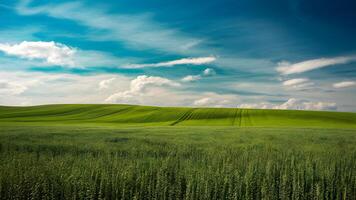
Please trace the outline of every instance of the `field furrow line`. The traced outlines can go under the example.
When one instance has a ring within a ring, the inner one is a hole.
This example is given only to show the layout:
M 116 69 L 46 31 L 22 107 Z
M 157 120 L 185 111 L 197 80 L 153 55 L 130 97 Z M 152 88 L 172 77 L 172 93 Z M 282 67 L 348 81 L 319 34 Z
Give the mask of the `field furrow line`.
M 238 107 L 235 111 L 234 116 L 232 122 L 232 126 L 234 126 L 236 122 L 236 119 L 238 115 L 239 110 Z
M 192 108 L 194 109 L 191 109 L 185 112 L 179 119 L 169 125 L 173 126 L 177 125 L 177 124 L 182 122 L 190 118 L 191 118 L 191 116 L 194 111 L 195 109 L 196 111 L 196 108 Z

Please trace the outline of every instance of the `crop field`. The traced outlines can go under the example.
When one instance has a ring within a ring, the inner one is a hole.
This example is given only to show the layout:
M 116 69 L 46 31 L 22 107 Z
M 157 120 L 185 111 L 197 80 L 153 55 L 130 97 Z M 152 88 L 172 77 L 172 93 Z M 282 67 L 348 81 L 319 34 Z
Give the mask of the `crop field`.
M 356 113 L 325 112 L 309 111 L 276 110 L 243 109 L 221 108 L 186 108 L 137 106 L 127 105 L 48 105 L 46 106 L 20 107 L 0 107 L 0 124 L 51 125 L 68 125 L 113 126 L 226 126 L 249 127 L 302 127 L 306 128 L 310 127 L 323 128 L 356 128 Z
M 168 108 L 120 105 L 53 105 L 30 107 L 0 107 L 0 199 L 195 199 L 356 199 L 356 113 L 298 111 L 198 108 Z

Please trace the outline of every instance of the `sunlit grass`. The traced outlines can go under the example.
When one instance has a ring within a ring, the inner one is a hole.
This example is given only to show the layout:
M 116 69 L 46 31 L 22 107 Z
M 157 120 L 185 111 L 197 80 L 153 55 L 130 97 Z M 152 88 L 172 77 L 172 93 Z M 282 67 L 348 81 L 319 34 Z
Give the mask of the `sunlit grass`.
M 48 105 L 46 106 L 24 107 L 0 107 L 0 125 L 13 124 L 21 125 L 23 123 L 33 125 L 87 125 L 124 126 L 216 126 L 260 127 L 308 127 L 331 128 L 356 128 L 356 113 L 327 112 L 309 111 L 271 110 L 237 109 L 238 108 L 176 108 L 140 106 L 122 105 Z

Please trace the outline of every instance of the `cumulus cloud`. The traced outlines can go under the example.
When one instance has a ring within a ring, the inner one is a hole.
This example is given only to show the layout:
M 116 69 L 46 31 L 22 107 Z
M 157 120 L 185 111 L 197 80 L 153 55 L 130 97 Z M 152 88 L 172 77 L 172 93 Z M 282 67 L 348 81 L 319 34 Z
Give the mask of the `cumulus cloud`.
M 51 80 L 55 77 L 57 77 L 60 75 L 45 75 L 41 73 L 35 73 L 13 72 L 6 72 L 0 71 L 0 93 L 4 99 L 10 97 L 8 96 L 16 95 L 20 95 L 22 94 L 26 91 L 28 91 L 32 88 L 42 84 L 46 81 Z
M 293 64 L 285 61 L 278 63 L 278 67 L 276 69 L 278 72 L 284 75 L 295 74 L 301 73 L 329 66 L 340 64 L 345 64 L 351 62 L 356 61 L 356 56 L 344 56 L 344 57 L 324 58 L 314 59 L 301 62 Z
M 209 56 L 211 57 L 206 57 L 188 58 L 184 58 L 176 60 L 165 62 L 156 63 L 144 64 L 132 64 L 122 67 L 125 68 L 136 68 L 155 67 L 171 67 L 177 65 L 200 65 L 210 63 L 215 61 L 216 59 L 215 57 Z
M 221 94 L 180 90 L 180 83 L 166 78 L 153 76 L 139 76 L 133 79 L 120 75 L 109 75 L 99 74 L 91 75 L 59 74 L 38 72 L 0 71 L 1 88 L 0 91 L 0 105 L 31 105 L 46 104 L 69 103 L 101 103 L 105 102 L 112 103 L 122 103 L 146 105 L 167 106 L 192 106 L 194 101 L 207 97 L 215 100 L 209 101 L 212 107 L 234 107 L 234 103 L 239 99 L 236 95 Z M 116 78 L 107 89 L 100 90 L 96 89 L 101 81 L 113 79 L 111 78 Z M 203 105 L 209 106 L 207 102 Z M 227 101 L 232 103 L 227 104 Z
M 203 75 L 206 76 L 211 76 L 216 75 L 216 73 L 214 69 L 210 68 L 206 68 L 203 72 Z
M 52 41 L 48 42 L 44 41 L 23 41 L 18 43 L 12 44 L 4 43 L 0 43 L 0 52 L 4 52 L 6 55 L 19 57 L 27 60 L 27 62 L 32 62 L 31 66 L 33 65 L 38 66 L 49 65 L 51 66 L 56 65 L 64 67 L 74 67 L 83 68 L 88 67 L 109 66 L 113 67 L 120 63 L 124 64 L 134 61 L 131 59 L 120 59 L 109 53 L 105 52 L 89 50 L 83 50 L 65 45 L 57 42 Z
M 216 75 L 216 73 L 214 69 L 210 68 L 206 68 L 201 74 L 197 75 L 188 75 L 182 78 L 181 81 L 184 82 L 191 82 L 199 80 L 203 78 L 204 77 Z
M 73 48 L 60 43 L 52 42 L 37 41 L 35 42 L 23 41 L 23 42 L 16 44 L 11 45 L 11 44 L 0 43 L 0 51 L 1 51 L 8 55 L 17 56 L 21 58 L 31 59 L 39 59 L 43 60 L 47 63 L 52 65 L 69 66 L 74 66 L 73 57 L 77 50 Z
M 139 103 L 138 100 L 139 97 L 143 97 L 147 96 L 147 92 L 146 90 L 151 87 L 158 87 L 163 86 L 176 87 L 180 86 L 180 84 L 171 80 L 164 78 L 155 76 L 151 76 L 141 75 L 131 81 L 130 85 L 130 89 L 122 92 L 115 93 L 108 97 L 105 101 L 111 103 Z M 156 93 L 156 94 L 155 98 L 159 97 L 159 93 Z
M 226 106 L 231 103 L 229 100 L 222 99 L 218 99 L 210 97 L 205 97 L 194 101 L 193 104 L 194 106 L 205 107 L 222 107 Z
M 101 90 L 108 89 L 113 82 L 116 78 L 112 78 L 104 80 L 103 80 L 99 82 L 99 89 Z
M 202 78 L 201 75 L 189 75 L 184 77 L 180 80 L 183 82 L 191 82 L 199 80 Z
M 193 105 L 198 106 L 208 106 L 216 103 L 216 100 L 213 99 L 208 97 L 204 97 L 206 98 L 202 98 L 194 101 Z
M 344 81 L 342 82 L 335 83 L 334 82 L 333 87 L 338 89 L 340 88 L 344 88 L 351 87 L 356 85 L 356 82 L 354 81 Z
M 284 109 L 303 110 L 336 110 L 337 108 L 336 103 L 330 102 L 311 102 L 304 100 L 300 100 L 293 98 L 291 98 L 286 102 L 280 105 L 275 106 L 275 109 Z
M 23 93 L 26 89 L 27 91 L 27 87 L 24 85 L 12 82 L 6 81 L 0 81 L 0 94 L 5 95 L 17 95 Z
M 238 96 L 234 95 L 226 94 L 219 94 L 211 92 L 207 92 L 207 93 L 200 94 L 198 98 L 196 97 L 192 104 L 193 106 L 202 107 L 232 107 L 236 106 L 235 102 L 239 101 Z
M 136 92 L 141 92 L 149 86 L 170 86 L 175 87 L 180 86 L 180 84 L 168 79 L 160 77 L 154 76 L 150 76 L 143 75 L 139 76 L 135 79 L 131 81 L 130 90 Z
M 270 109 L 278 109 L 299 110 L 337 110 L 337 106 L 336 103 L 332 102 L 315 102 L 293 98 L 290 98 L 289 100 L 281 104 L 274 104 L 265 102 L 252 104 L 242 104 L 238 105 L 238 107 L 243 108 L 251 108 Z
M 115 87 L 111 87 L 105 90 L 100 91 L 100 93 L 94 88 L 98 88 L 98 82 L 112 78 L 112 75 L 88 75 L 84 76 L 71 74 L 58 74 L 37 72 L 5 71 L 0 71 L 0 105 L 24 105 L 25 102 L 28 105 L 48 104 L 61 103 L 101 103 L 108 96 L 118 90 L 123 89 L 128 87 L 130 79 L 124 76 L 116 75 L 115 83 L 117 83 Z
M 273 108 L 273 104 L 265 102 L 261 102 L 263 103 L 246 103 L 240 104 L 236 107 L 241 108 L 247 108 L 251 109 L 255 108 L 262 109 L 271 109 Z

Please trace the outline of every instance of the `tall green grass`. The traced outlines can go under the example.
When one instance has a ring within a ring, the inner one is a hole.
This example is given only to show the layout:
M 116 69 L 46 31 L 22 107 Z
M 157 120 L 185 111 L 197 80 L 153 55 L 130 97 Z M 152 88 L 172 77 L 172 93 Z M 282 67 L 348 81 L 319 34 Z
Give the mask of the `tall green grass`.
M 203 199 L 356 199 L 356 135 L 354 129 L 313 129 L 291 128 L 249 128 L 227 127 L 137 127 L 106 128 L 88 127 L 32 126 L 24 127 L 2 126 L 0 130 L 0 199 Z

